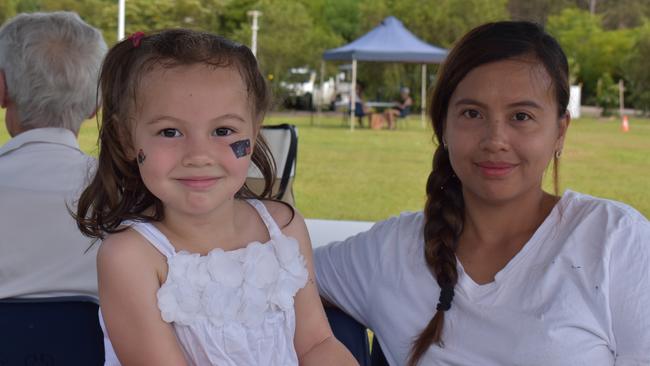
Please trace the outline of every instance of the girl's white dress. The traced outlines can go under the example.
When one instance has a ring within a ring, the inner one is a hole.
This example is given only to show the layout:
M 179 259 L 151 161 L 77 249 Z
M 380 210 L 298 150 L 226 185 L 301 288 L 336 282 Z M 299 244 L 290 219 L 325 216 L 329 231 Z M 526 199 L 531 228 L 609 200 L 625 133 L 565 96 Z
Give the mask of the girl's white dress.
M 217 248 L 205 256 L 183 251 L 177 252 L 169 240 L 152 223 L 136 222 L 126 223 L 144 237 L 167 258 L 168 268 L 167 278 L 158 291 L 157 296 L 162 319 L 172 325 L 189 365 L 270 365 L 299 365 L 293 343 L 295 327 L 294 296 L 306 284 L 308 273 L 296 240 L 283 234 L 263 204 L 256 200 L 247 200 L 260 215 L 270 233 L 270 239 L 267 243 L 253 242 L 241 249 L 227 251 Z M 100 310 L 100 320 L 105 336 L 106 360 L 105 365 L 121 365 L 116 357 L 104 326 Z

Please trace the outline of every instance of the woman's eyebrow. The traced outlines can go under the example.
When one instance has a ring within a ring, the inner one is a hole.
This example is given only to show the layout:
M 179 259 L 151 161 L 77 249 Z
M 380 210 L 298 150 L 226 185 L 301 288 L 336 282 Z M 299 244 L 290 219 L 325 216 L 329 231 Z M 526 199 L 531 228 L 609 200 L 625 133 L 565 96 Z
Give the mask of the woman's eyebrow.
M 477 100 L 469 98 L 464 98 L 459 100 L 454 103 L 454 106 L 465 105 L 475 105 L 483 108 L 487 108 L 487 104 L 481 102 Z
M 537 109 L 543 109 L 540 105 L 535 102 L 531 100 L 522 100 L 524 101 L 520 101 L 512 103 L 507 106 L 512 107 L 529 107 Z
M 531 100 L 523 100 L 508 104 L 508 107 L 529 107 L 537 109 L 543 109 L 539 104 Z M 487 104 L 481 102 L 477 100 L 469 98 L 463 98 L 454 103 L 454 106 L 465 105 L 475 105 L 484 108 L 488 108 Z

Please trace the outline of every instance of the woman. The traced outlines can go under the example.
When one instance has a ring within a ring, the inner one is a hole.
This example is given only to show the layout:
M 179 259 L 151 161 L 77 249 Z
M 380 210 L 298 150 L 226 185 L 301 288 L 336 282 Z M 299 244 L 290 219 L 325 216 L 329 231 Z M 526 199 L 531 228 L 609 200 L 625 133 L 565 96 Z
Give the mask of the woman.
M 433 168 L 426 185 L 427 201 L 423 212 L 406 213 L 377 224 L 369 231 L 315 251 L 318 284 L 323 297 L 375 331 L 390 365 L 650 365 L 650 222 L 635 210 L 623 204 L 569 191 L 557 197 L 557 169 L 570 119 L 567 109 L 569 95 L 567 59 L 557 42 L 536 25 L 526 22 L 501 22 L 482 25 L 464 36 L 447 57 L 431 100 L 430 115 L 438 144 L 433 159 Z M 542 191 L 543 174 L 552 161 L 556 195 Z

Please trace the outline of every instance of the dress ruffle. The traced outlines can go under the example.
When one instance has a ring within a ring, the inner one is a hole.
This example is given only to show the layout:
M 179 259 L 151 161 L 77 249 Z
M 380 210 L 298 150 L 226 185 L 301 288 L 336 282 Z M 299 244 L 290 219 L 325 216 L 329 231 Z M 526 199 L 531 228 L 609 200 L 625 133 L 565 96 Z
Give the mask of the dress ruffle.
M 220 327 L 229 322 L 236 322 L 252 328 L 260 326 L 264 320 L 267 312 L 288 311 L 293 312 L 294 296 L 306 283 L 308 275 L 304 258 L 300 253 L 298 242 L 292 238 L 282 236 L 282 240 L 271 240 L 265 244 L 255 241 L 244 248 L 228 252 L 216 248 L 206 256 L 181 251 L 168 259 L 168 278 L 158 291 L 158 305 L 164 321 L 185 325 L 208 321 L 212 326 Z

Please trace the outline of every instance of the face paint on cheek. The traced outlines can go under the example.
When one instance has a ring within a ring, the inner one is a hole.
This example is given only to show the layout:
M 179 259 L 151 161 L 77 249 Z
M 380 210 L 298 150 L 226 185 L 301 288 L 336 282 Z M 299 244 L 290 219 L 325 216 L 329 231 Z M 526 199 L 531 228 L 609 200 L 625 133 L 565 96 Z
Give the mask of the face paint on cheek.
M 146 156 L 141 148 L 140 148 L 137 156 L 137 160 L 140 165 L 143 164 L 146 158 Z
M 250 154 L 251 152 L 251 147 L 250 140 L 247 139 L 243 140 L 237 141 L 229 145 L 232 149 L 234 154 L 237 158 L 241 158 Z

